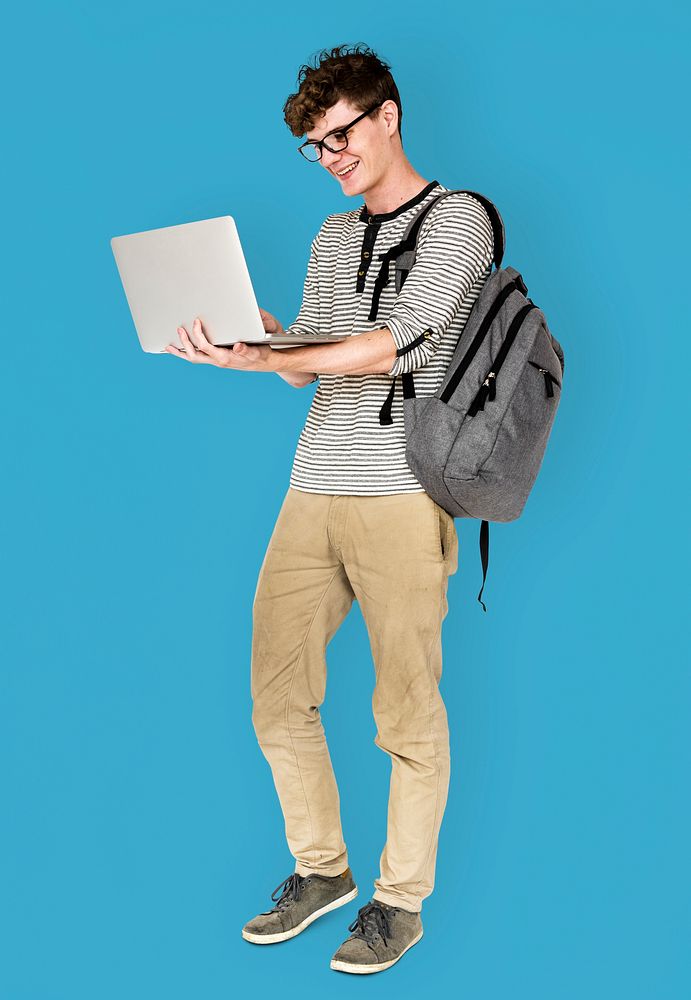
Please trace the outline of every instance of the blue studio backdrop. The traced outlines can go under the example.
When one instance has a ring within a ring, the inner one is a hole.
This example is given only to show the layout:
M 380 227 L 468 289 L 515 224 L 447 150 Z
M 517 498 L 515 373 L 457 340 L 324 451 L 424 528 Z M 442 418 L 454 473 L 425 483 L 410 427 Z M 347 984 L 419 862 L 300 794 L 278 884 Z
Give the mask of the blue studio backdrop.
M 682 113 L 688 16 L 670 5 L 510 3 L 388 6 L 266 3 L 246 11 L 216 0 L 95 4 L 42 2 L 5 13 L 2 284 L 1 719 L 1 1000 L 130 1000 L 334 995 L 370 988 L 383 997 L 417 996 L 429 986 L 479 1000 L 686 997 L 691 989 L 683 955 L 689 932 L 689 676 L 681 645 L 687 603 L 682 421 L 688 323 L 684 289 L 690 159 Z M 329 686 L 323 716 L 341 792 L 343 825 L 361 897 L 287 944 L 259 949 L 241 940 L 240 928 L 293 869 L 271 775 L 252 732 L 249 675 L 252 600 L 260 565 L 287 485 L 295 445 L 315 387 L 295 391 L 277 376 L 231 372 L 141 352 L 110 250 L 111 236 L 227 214 L 235 216 L 260 304 L 288 324 L 299 307 L 310 241 L 327 214 L 355 208 L 325 171 L 302 160 L 281 115 L 301 64 L 322 47 L 364 41 L 390 62 L 402 96 L 404 148 L 423 177 L 483 192 L 497 204 L 508 230 L 505 263 L 518 267 L 566 353 L 564 393 L 540 475 L 519 521 L 493 527 L 486 615 L 475 600 L 481 579 L 476 522 L 459 521 L 459 571 L 450 581 L 442 686 L 452 733 L 452 780 L 439 846 L 436 888 L 423 907 L 424 939 L 400 964 L 377 977 L 349 977 L 329 971 L 329 959 L 372 887 L 385 837 L 389 760 L 373 743 L 371 652 L 357 603 L 329 648 Z

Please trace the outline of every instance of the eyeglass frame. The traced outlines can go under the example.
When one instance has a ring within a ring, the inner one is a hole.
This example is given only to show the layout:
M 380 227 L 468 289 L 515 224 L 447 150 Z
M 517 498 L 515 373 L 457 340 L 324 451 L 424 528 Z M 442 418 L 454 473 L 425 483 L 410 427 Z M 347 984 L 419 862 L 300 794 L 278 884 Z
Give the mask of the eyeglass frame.
M 333 129 L 329 132 L 320 140 L 307 140 L 298 147 L 298 152 L 309 162 L 319 162 L 322 157 L 324 148 L 333 153 L 343 152 L 348 147 L 348 138 L 347 134 L 355 125 L 382 106 L 382 101 L 361 114 L 347 125 Z M 346 138 L 346 144 L 340 148 L 335 150 L 330 147 L 325 141 L 328 137 L 341 132 Z M 304 154 L 303 149 L 308 146 L 314 146 L 318 148 L 319 154 L 315 160 L 311 160 Z

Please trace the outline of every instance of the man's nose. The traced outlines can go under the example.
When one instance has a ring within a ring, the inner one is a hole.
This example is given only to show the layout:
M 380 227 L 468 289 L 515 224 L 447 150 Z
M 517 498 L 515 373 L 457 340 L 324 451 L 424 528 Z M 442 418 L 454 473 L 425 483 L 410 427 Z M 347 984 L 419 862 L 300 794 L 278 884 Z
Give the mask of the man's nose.
M 336 166 L 338 166 L 342 158 L 342 153 L 340 152 L 333 153 L 325 148 L 322 149 L 321 163 L 326 169 L 331 170 Z

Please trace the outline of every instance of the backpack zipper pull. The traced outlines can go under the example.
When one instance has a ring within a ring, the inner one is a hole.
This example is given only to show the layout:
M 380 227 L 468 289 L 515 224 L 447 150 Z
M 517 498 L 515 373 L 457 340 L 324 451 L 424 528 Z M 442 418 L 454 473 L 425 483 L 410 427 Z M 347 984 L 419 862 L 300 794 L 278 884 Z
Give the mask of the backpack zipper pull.
M 540 367 L 538 370 L 543 374 L 545 383 L 547 397 L 553 397 L 554 395 L 552 384 L 554 380 L 549 370 Z
M 529 363 L 539 371 L 543 375 L 545 384 L 546 394 L 547 397 L 554 397 L 553 386 L 555 384 L 560 387 L 559 382 L 552 374 L 549 370 L 539 366 L 536 362 L 530 361 Z
M 485 400 L 495 400 L 495 385 L 496 373 L 492 370 L 481 384 L 480 388 L 474 400 L 467 411 L 469 416 L 473 416 L 479 411 L 484 409 Z

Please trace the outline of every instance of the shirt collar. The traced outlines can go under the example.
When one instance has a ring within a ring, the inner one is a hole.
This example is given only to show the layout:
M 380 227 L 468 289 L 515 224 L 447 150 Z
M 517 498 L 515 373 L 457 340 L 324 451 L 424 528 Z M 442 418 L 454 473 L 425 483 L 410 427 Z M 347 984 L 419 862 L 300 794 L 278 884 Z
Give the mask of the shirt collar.
M 431 182 L 416 195 L 393 211 L 386 213 L 374 214 L 370 214 L 365 203 L 362 208 L 359 215 L 359 220 L 364 222 L 376 224 L 394 219 L 404 212 L 422 202 L 435 187 L 439 186 L 439 182 L 435 180 Z

